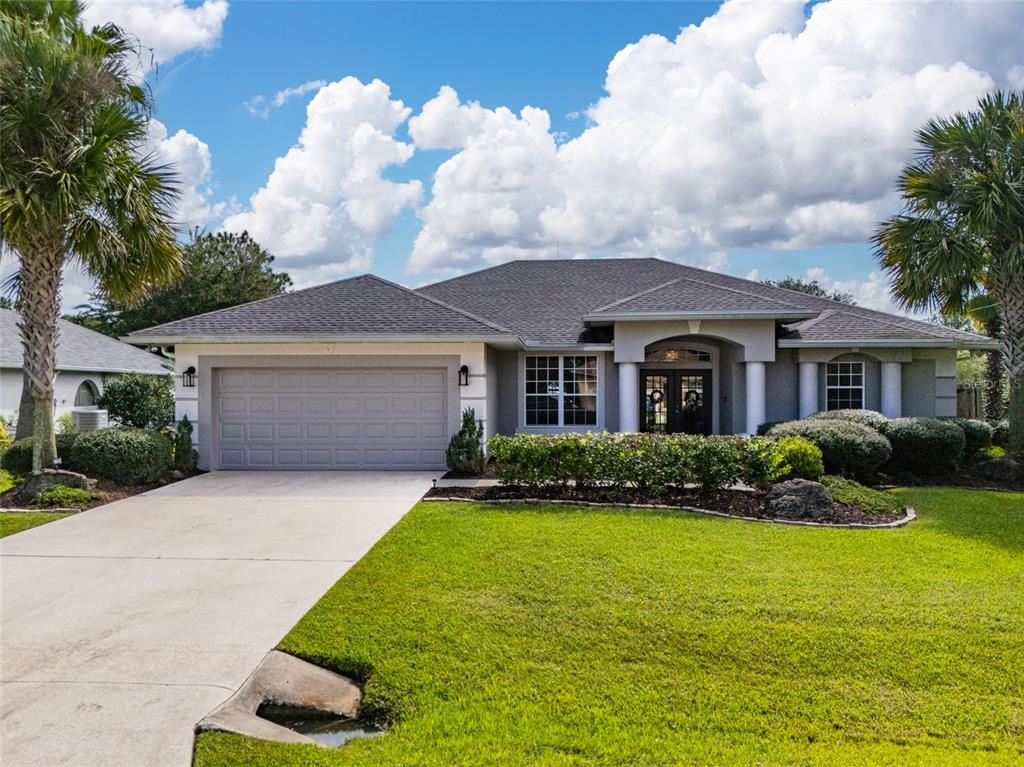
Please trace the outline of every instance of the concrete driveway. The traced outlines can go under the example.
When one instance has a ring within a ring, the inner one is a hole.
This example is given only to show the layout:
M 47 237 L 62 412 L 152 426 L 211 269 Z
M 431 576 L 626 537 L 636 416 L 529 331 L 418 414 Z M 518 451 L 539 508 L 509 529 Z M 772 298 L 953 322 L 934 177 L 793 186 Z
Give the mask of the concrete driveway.
M 419 499 L 436 473 L 349 472 L 221 473 L 206 474 L 0 540 L 0 680 L 0 762 L 14 766 L 74 764 L 89 766 L 190 765 L 194 724 L 237 689 L 264 656 L 311 606 L 356 561 Z

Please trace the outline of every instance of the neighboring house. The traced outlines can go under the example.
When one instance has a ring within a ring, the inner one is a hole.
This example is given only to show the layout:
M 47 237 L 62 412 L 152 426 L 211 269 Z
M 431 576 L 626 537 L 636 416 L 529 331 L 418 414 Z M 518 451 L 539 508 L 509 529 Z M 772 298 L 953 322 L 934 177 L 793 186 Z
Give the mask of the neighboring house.
M 164 358 L 64 320 L 59 320 L 55 390 L 55 407 L 58 417 L 74 408 L 94 406 L 108 379 L 122 373 L 166 374 L 170 372 Z M 7 416 L 18 412 L 23 382 L 22 366 L 23 350 L 17 324 L 17 311 L 0 309 L 0 414 Z
M 988 338 L 656 259 L 517 261 L 412 290 L 368 274 L 131 333 L 128 342 L 175 346 L 177 412 L 192 419 L 204 469 L 443 468 L 445 448 L 466 407 L 474 408 L 487 434 L 594 430 L 720 433 L 753 433 L 761 422 L 800 418 L 826 408 L 867 407 L 890 415 L 956 415 L 955 350 L 993 348 Z

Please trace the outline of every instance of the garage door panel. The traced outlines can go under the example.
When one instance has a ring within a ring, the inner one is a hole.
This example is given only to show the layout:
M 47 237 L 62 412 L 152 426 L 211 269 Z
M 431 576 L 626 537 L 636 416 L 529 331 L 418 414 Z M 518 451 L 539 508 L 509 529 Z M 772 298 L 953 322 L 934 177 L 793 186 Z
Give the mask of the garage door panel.
M 442 370 L 395 369 L 338 370 L 324 369 L 262 370 L 219 370 L 218 385 L 218 467 L 227 468 L 299 469 L 304 468 L 400 468 L 404 469 L 443 468 L 447 433 L 447 374 Z

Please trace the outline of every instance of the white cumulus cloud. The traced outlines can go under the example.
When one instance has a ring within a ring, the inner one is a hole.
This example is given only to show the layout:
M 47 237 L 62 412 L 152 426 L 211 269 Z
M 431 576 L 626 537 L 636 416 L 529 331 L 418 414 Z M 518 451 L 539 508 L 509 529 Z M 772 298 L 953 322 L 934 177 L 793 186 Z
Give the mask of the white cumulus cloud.
M 932 115 L 970 108 L 983 92 L 1018 81 L 1024 60 L 1018 32 L 1024 25 L 1024 4 L 962 3 L 849 3 L 832 1 L 816 4 L 727 2 L 711 18 L 682 30 L 674 40 L 651 34 L 619 51 L 607 67 L 604 96 L 587 111 L 588 127 L 572 141 L 556 142 L 545 111 L 528 107 L 519 113 L 463 102 L 446 86 L 410 120 L 409 132 L 418 147 L 458 149 L 436 172 L 430 201 L 420 212 L 423 224 L 407 266 L 409 273 L 442 273 L 509 258 L 615 254 L 658 255 L 721 267 L 726 252 L 744 247 L 795 248 L 865 240 L 879 219 L 896 209 L 895 180 L 913 150 L 913 132 Z
M 139 43 L 153 53 L 145 53 L 138 64 L 142 74 L 154 65 L 165 63 L 187 51 L 212 49 L 219 43 L 228 10 L 228 0 L 207 0 L 197 5 L 189 5 L 183 0 L 94 0 L 86 5 L 82 16 L 87 27 L 112 22 L 139 39 Z
M 420 181 L 394 182 L 381 177 L 387 169 L 404 164 L 414 153 L 413 145 L 395 139 L 395 130 L 407 120 L 411 110 L 398 100 L 391 100 L 389 87 L 378 79 L 366 84 L 351 76 L 322 87 L 307 107 L 307 120 L 296 145 L 277 161 L 265 185 L 251 197 L 247 209 L 226 218 L 223 227 L 231 231 L 246 230 L 278 257 L 280 267 L 288 271 L 299 286 L 370 268 L 374 241 L 390 232 L 394 219 L 404 207 L 417 204 L 423 191 Z
M 153 154 L 156 160 L 173 168 L 181 194 L 175 212 L 175 219 L 181 226 L 189 228 L 202 227 L 224 212 L 225 203 L 213 201 L 211 153 L 207 144 L 194 135 L 182 129 L 169 136 L 166 126 L 154 118 L 149 122 L 149 133 L 144 152 Z

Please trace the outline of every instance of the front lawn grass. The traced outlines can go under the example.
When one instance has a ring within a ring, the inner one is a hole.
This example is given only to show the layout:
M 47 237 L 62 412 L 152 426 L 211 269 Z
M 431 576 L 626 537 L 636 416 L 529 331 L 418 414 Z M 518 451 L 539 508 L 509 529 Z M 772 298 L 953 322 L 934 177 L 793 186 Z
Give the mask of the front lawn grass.
M 917 522 L 897 530 L 809 529 L 653 511 L 421 503 L 339 581 L 281 642 L 281 649 L 366 680 L 366 712 L 391 721 L 391 733 L 336 749 L 277 744 L 220 733 L 201 734 L 196 749 L 197 767 L 372 765 L 601 765 L 749 764 L 940 765 L 1022 764 L 1024 755 L 1024 494 L 917 488 L 900 494 L 920 512 Z
M 0 538 L 4 537 L 44 524 L 66 517 L 68 513 L 36 512 L 0 512 Z

